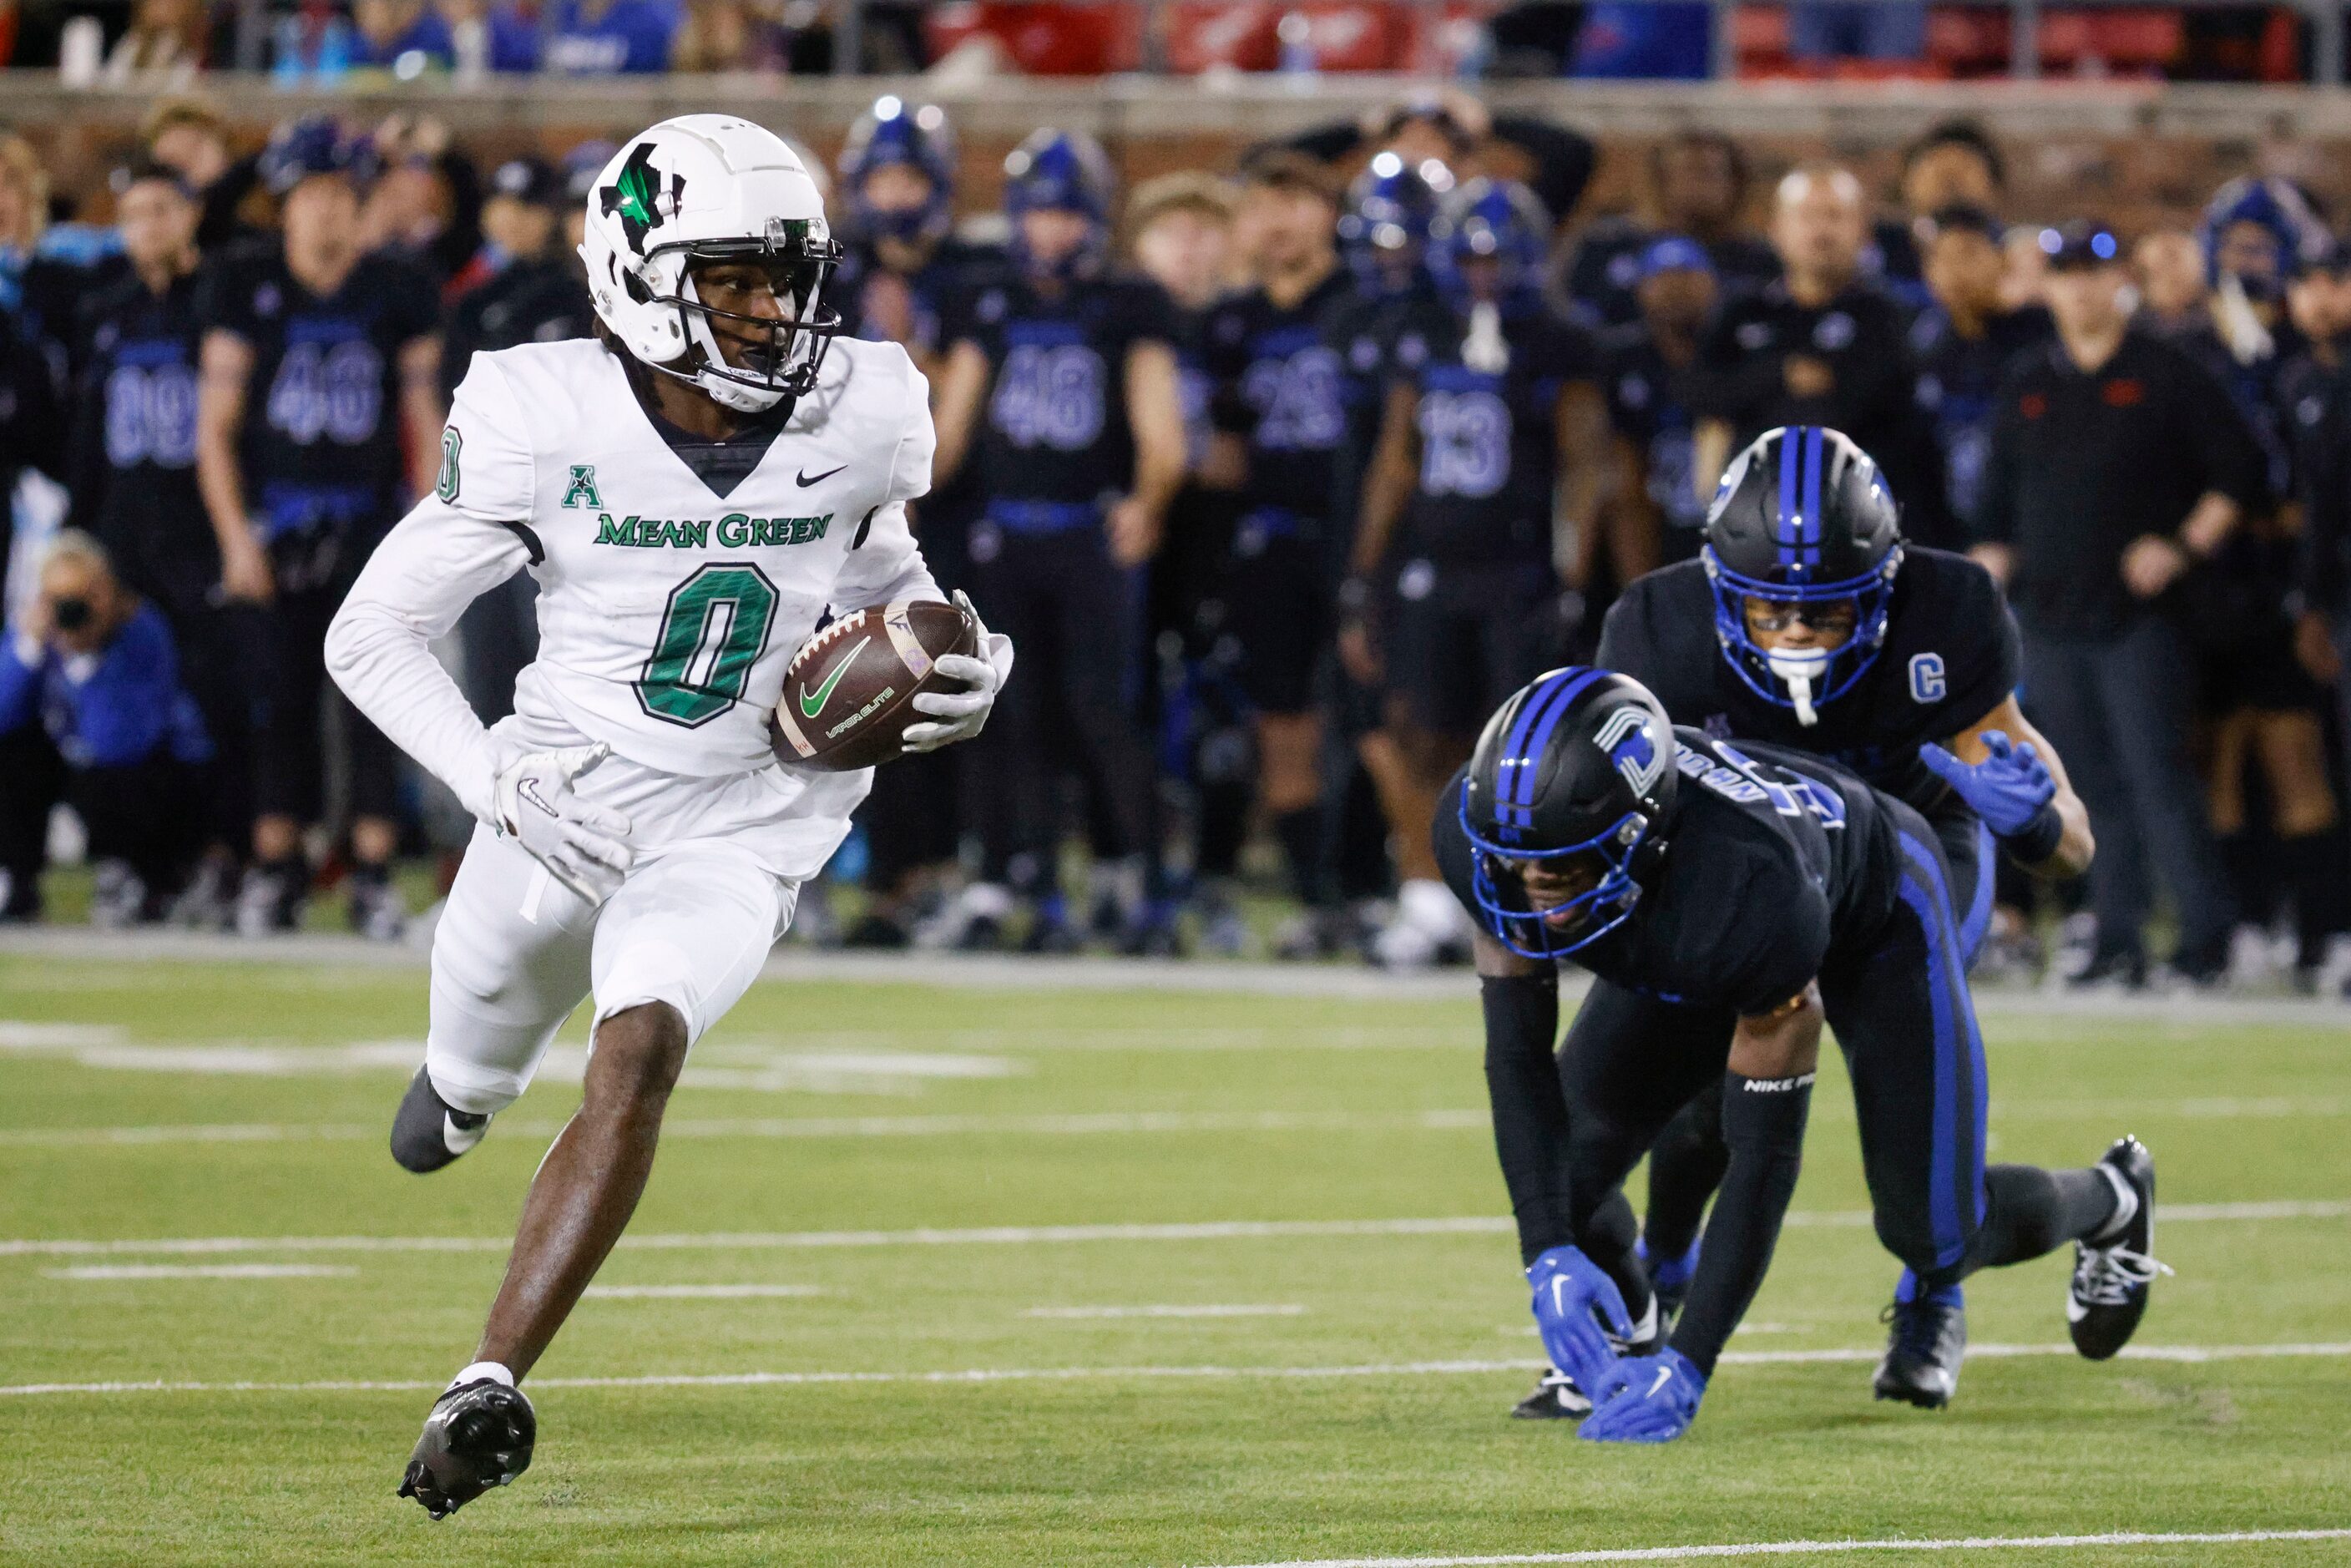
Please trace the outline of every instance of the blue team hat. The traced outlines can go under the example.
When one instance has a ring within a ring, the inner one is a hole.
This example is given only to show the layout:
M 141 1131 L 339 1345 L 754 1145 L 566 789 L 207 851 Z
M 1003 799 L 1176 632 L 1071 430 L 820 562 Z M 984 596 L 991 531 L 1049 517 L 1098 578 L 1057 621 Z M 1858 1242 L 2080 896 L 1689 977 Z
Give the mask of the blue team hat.
M 1637 277 L 1644 281 L 1667 271 L 1698 271 L 1712 275 L 1714 270 L 1709 255 L 1699 243 L 1685 235 L 1667 235 L 1652 241 L 1640 252 Z
M 358 187 L 365 187 L 377 173 L 378 162 L 371 138 L 351 133 L 331 116 L 313 115 L 290 120 L 278 126 L 260 156 L 258 169 L 267 188 L 274 195 L 284 196 L 307 179 L 316 175 L 343 175 Z
M 567 197 L 573 204 L 583 204 L 589 199 L 602 171 L 619 151 L 618 145 L 609 141 L 596 140 L 577 144 L 564 157 L 561 166 Z

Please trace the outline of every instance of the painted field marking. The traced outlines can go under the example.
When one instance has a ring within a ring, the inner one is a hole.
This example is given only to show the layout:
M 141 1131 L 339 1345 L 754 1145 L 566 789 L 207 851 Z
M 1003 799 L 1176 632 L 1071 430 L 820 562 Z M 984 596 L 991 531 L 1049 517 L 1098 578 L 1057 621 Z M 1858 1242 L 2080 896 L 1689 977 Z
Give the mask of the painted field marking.
M 1038 1307 L 1022 1312 L 1023 1318 L 1070 1321 L 1140 1319 L 1229 1319 L 1300 1316 L 1308 1310 L 1301 1304 L 1186 1304 Z
M 570 1389 L 833 1385 L 947 1385 L 1100 1380 L 1255 1380 L 1303 1381 L 1538 1373 L 1543 1364 L 1531 1360 L 1456 1359 L 1390 1364 L 1298 1366 L 1164 1365 L 946 1370 L 928 1372 L 764 1372 L 532 1378 L 531 1389 Z M 442 1391 L 445 1383 L 416 1380 L 218 1381 L 159 1379 L 0 1385 L 0 1397 L 151 1393 L 310 1393 L 360 1391 Z M 2126 1346 L 2117 1359 L 2199 1364 L 2240 1360 L 2351 1358 L 2351 1343 L 2195 1346 Z M 1882 1346 L 1802 1352 L 1727 1352 L 1721 1364 L 1792 1364 L 1836 1362 L 1874 1362 L 1883 1355 Z M 2070 1344 L 2022 1345 L 1971 1345 L 1970 1356 L 1999 1358 L 2071 1358 L 2078 1354 Z
M 45 1278 L 77 1281 L 134 1281 L 138 1280 L 348 1278 L 359 1272 L 351 1266 L 255 1263 L 225 1265 L 95 1265 L 73 1266 L 41 1270 Z
M 2093 1534 L 1964 1538 L 1804 1541 L 1592 1550 L 1562 1552 L 1489 1555 L 1328 1559 L 1250 1564 L 1247 1568 L 1503 1568 L 1507 1565 L 1614 1563 L 1865 1552 L 2080 1549 L 2119 1546 L 2313 1542 L 2351 1539 L 2351 1529 L 2331 1529 L 2190 1532 L 2118 1531 Z
M 1343 1220 L 1232 1220 L 1181 1223 L 1027 1226 L 847 1231 L 660 1233 L 622 1236 L 620 1248 L 650 1250 L 739 1250 L 987 1245 L 1038 1245 L 1131 1241 L 1146 1242 L 1369 1236 L 1505 1234 L 1514 1229 L 1508 1216 Z M 503 1252 L 512 1245 L 507 1237 L 224 1237 L 129 1239 L 0 1239 L 0 1257 L 35 1255 L 204 1254 L 260 1252 Z M 2351 1215 L 2351 1200 L 2274 1200 L 2249 1202 L 2158 1206 L 2158 1218 L 2166 1223 L 2340 1218 Z M 1868 1211 L 1798 1211 L 1784 1220 L 1789 1228 L 1864 1228 L 1872 1223 Z
M 695 1299 L 805 1298 L 823 1294 L 822 1288 L 814 1285 L 784 1283 L 683 1283 L 643 1285 L 589 1285 L 584 1293 L 587 1297 L 609 1299 Z

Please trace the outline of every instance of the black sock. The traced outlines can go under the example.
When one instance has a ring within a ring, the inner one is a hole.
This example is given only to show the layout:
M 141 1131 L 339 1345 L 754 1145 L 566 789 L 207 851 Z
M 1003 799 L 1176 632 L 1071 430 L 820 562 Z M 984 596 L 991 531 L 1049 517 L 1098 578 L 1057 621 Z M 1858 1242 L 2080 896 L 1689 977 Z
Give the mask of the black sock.
M 2265 924 L 2277 893 L 2267 875 L 2262 843 L 2255 834 L 2247 830 L 2219 837 L 2217 841 L 2231 892 L 2241 922 L 2258 925 Z
M 2282 841 L 2282 850 L 2295 904 L 2300 967 L 2315 969 L 2322 961 L 2327 938 L 2346 929 L 2346 884 L 2351 862 L 2340 824 L 2317 832 Z
M 1559 1029 L 1557 982 L 1553 974 L 1481 977 L 1481 1000 L 1486 1033 L 1485 1063 L 1498 1155 L 1519 1230 L 1523 1262 L 1530 1264 L 1546 1249 L 1575 1242 L 1569 1174 L 1567 1113 L 1554 1054 Z
M 2067 1241 L 2093 1238 L 2111 1222 L 2119 1206 L 2113 1185 L 2099 1167 L 2050 1170 L 2027 1166 L 1996 1165 L 1987 1168 L 1985 1218 L 1960 1272 L 2023 1261 L 2050 1252 Z
M 1322 904 L 1323 877 L 1322 873 L 1323 845 L 1321 808 L 1316 804 L 1275 815 L 1271 824 L 1290 866 L 1295 895 L 1309 906 Z
M 1779 1080 L 1750 1079 L 1733 1071 L 1724 1077 L 1722 1132 L 1730 1155 L 1688 1296 L 1671 1339 L 1671 1344 L 1709 1377 L 1722 1348 L 1748 1308 L 1765 1274 L 1798 1176 L 1813 1074 Z
M 1698 1238 L 1707 1205 L 1722 1180 L 1730 1156 L 1721 1136 L 1721 1106 L 1719 1093 L 1702 1094 L 1676 1116 L 1650 1149 L 1647 1203 L 1643 1235 L 1652 1267 L 1678 1262 Z
M 381 886 L 390 881 L 390 869 L 387 863 L 359 861 L 352 863 L 350 874 L 355 886 Z

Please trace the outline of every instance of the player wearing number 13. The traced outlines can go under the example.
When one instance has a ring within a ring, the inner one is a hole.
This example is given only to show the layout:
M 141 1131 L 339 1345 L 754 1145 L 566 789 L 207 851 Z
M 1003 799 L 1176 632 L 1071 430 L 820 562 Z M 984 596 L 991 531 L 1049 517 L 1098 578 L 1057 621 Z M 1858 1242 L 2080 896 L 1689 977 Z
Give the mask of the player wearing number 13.
M 625 1225 L 649 1172 L 664 1103 L 690 1046 L 739 998 L 791 917 L 798 889 L 842 841 L 871 771 L 814 772 L 778 764 L 768 737 L 790 662 L 826 611 L 942 598 L 909 532 L 905 505 L 928 486 L 933 440 L 924 381 L 900 347 L 847 340 L 823 294 L 837 254 L 810 174 L 778 137 L 731 116 L 698 115 L 665 121 L 627 142 L 592 187 L 582 248 L 601 337 L 477 354 L 454 400 L 437 490 L 398 525 L 362 573 L 329 636 L 329 665 L 356 704 L 452 789 L 480 821 L 434 936 L 426 1058 L 394 1120 L 393 1155 L 419 1173 L 458 1158 L 527 1085 L 559 1023 L 592 996 L 592 1053 L 580 1108 L 535 1176 L 507 1273 L 472 1363 L 436 1405 L 402 1488 L 439 1517 L 528 1463 L 534 1417 L 514 1383 L 529 1371 Z M 475 596 L 526 568 L 539 585 L 539 654 L 517 683 L 514 714 L 486 731 L 427 649 Z M 982 632 L 982 658 L 945 654 L 935 668 L 971 692 L 922 692 L 906 745 L 922 749 L 977 733 L 1011 663 L 1009 644 Z M 835 699 L 832 678 L 804 682 L 788 699 L 811 722 Z

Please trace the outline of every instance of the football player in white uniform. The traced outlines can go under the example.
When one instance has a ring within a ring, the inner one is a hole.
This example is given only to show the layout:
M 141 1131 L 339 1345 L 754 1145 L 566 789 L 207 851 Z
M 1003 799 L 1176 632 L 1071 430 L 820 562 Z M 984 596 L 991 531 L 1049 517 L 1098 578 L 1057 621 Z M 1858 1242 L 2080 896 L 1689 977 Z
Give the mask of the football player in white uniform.
M 778 764 L 768 731 L 789 662 L 825 611 L 941 597 L 910 534 L 905 504 L 929 487 L 934 437 L 924 379 L 899 346 L 843 338 L 822 290 L 837 256 L 810 175 L 780 138 L 732 116 L 668 120 L 626 142 L 594 183 L 582 248 L 601 335 L 477 354 L 453 400 L 438 487 L 380 546 L 332 624 L 329 665 L 350 699 L 480 819 L 434 938 L 427 1055 L 394 1120 L 393 1155 L 412 1171 L 435 1170 L 474 1146 L 494 1114 L 520 1096 L 559 1023 L 592 996 L 591 1051 L 580 1105 L 533 1178 L 508 1265 L 474 1358 L 435 1404 L 401 1486 L 438 1518 L 520 1473 L 529 1461 L 536 1420 L 517 1383 L 535 1364 L 627 1223 L 649 1175 L 666 1099 L 692 1044 L 741 997 L 792 915 L 797 891 L 842 842 L 871 772 L 814 773 Z M 539 655 L 518 679 L 513 716 L 486 730 L 427 648 L 475 597 L 527 567 L 538 584 Z M 982 630 L 980 654 L 936 664 L 968 692 L 924 694 L 905 746 L 926 750 L 977 733 L 1012 663 L 1008 642 Z

